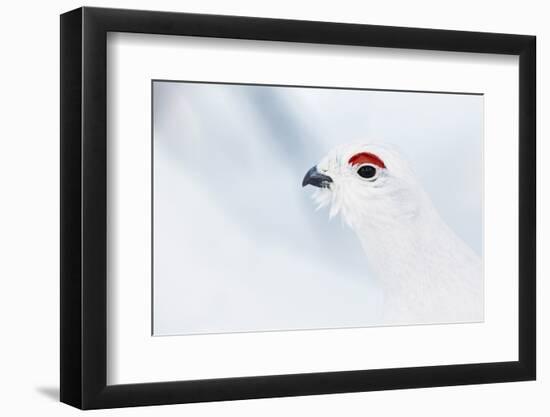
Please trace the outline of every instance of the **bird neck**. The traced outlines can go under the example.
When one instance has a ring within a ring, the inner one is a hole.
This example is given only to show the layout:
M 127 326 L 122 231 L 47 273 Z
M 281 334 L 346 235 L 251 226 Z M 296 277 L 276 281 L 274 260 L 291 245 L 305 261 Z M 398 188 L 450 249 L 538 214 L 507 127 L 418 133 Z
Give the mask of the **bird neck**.
M 379 217 L 366 216 L 356 223 L 354 228 L 366 254 L 369 265 L 383 288 L 392 294 L 413 297 L 417 296 L 416 292 L 439 285 L 434 280 L 452 279 L 452 274 L 448 274 L 444 269 L 453 267 L 452 263 L 458 260 L 452 257 L 457 253 L 465 254 L 475 257 L 471 250 L 454 234 L 430 205 L 425 205 L 422 209 L 401 216 L 393 214 Z
M 385 319 L 388 324 L 470 321 L 478 321 L 483 319 L 483 285 L 481 260 L 444 222 L 428 199 L 421 195 L 414 204 L 394 204 L 387 207 L 373 201 L 368 205 L 363 205 L 364 211 L 355 214 L 354 221 L 350 224 L 361 242 L 369 265 L 383 292 Z

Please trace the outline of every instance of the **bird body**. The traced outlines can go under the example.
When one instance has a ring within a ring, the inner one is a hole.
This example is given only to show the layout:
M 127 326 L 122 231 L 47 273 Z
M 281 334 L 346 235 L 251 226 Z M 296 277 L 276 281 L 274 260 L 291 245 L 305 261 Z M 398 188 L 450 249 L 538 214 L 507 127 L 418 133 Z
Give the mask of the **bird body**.
M 313 196 L 320 207 L 330 206 L 330 217 L 340 215 L 345 223 L 355 232 L 366 255 L 369 266 L 384 293 L 383 320 L 385 324 L 472 322 L 483 320 L 483 284 L 481 260 L 473 250 L 455 234 L 442 219 L 406 161 L 393 149 L 386 146 L 357 144 L 342 146 L 332 150 L 322 161 L 306 174 L 303 185 L 314 183 L 318 188 Z

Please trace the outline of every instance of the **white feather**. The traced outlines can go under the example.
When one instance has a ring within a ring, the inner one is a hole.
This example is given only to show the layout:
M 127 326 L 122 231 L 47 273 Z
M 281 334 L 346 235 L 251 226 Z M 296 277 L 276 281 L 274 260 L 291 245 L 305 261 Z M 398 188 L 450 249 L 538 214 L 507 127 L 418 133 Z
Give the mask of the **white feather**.
M 329 188 L 317 189 L 313 196 L 318 208 L 328 206 L 330 218 L 340 214 L 343 220 L 356 234 L 364 250 L 371 268 L 375 274 L 384 292 L 385 324 L 471 322 L 483 320 L 483 281 L 481 260 L 445 223 L 435 209 L 430 199 L 417 180 L 413 172 L 397 151 L 386 146 L 358 144 L 335 148 L 317 165 L 317 169 L 334 179 Z M 371 152 L 383 160 L 386 168 L 381 170 L 375 182 L 366 180 L 357 175 L 357 168 L 348 163 L 350 157 L 361 152 Z M 452 183 L 448 190 L 452 193 Z

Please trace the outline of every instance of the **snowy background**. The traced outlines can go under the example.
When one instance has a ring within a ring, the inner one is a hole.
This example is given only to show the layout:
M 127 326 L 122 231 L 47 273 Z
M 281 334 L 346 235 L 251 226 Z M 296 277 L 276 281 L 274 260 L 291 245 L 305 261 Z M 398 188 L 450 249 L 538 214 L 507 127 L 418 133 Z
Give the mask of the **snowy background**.
M 154 207 L 154 280 L 153 318 L 155 335 L 375 326 L 381 314 L 380 291 L 369 275 L 364 254 L 355 235 L 336 218 L 329 222 L 327 210 L 316 211 L 311 197 L 312 187 L 302 189 L 301 181 L 306 171 L 315 164 L 335 145 L 362 140 L 392 143 L 408 159 L 444 219 L 481 256 L 482 242 L 482 182 L 483 96 L 471 95 L 209 84 L 155 81 L 153 85 Z

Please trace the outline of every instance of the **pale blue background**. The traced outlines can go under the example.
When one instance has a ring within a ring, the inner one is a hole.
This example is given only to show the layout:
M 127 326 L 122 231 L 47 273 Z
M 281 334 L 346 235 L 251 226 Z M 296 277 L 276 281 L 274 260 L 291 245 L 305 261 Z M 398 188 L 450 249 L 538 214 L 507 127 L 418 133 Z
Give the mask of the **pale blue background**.
M 446 94 L 162 82 L 154 82 L 154 335 L 348 327 L 376 325 L 381 313 L 380 292 L 369 275 L 364 254 L 354 234 L 336 218 L 329 222 L 327 210 L 316 211 L 310 196 L 312 188 L 301 188 L 302 175 L 335 145 L 363 140 L 391 143 L 407 158 L 444 219 L 481 256 L 482 240 L 482 184 L 483 96 Z

